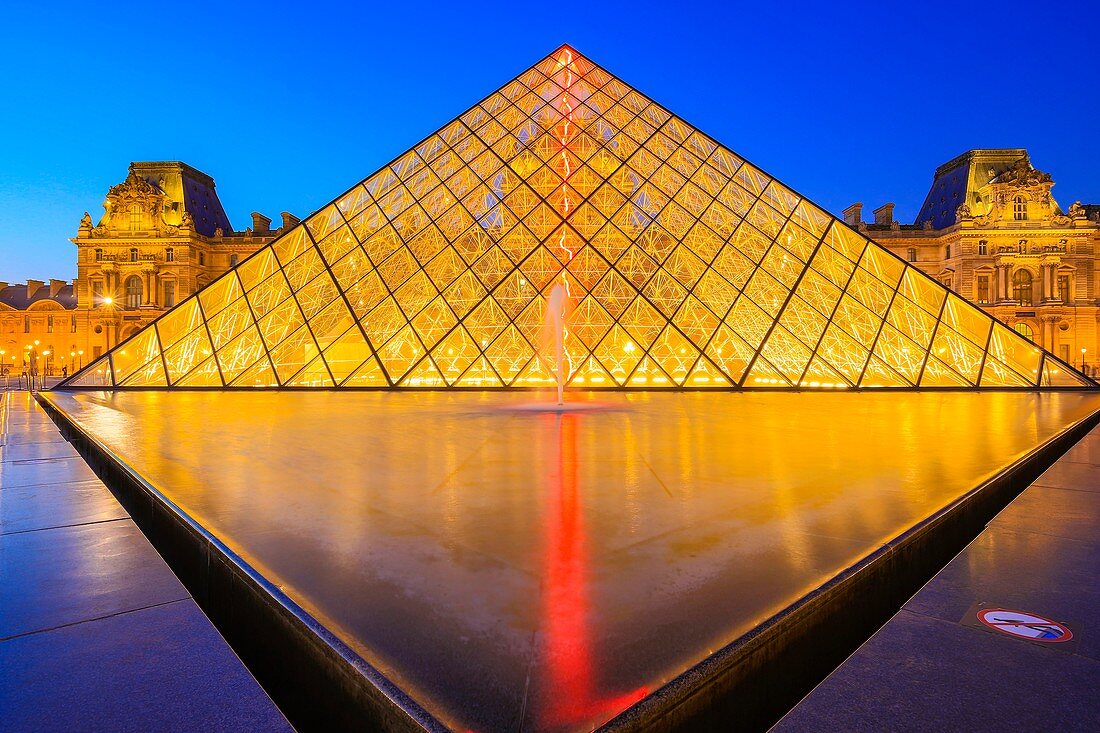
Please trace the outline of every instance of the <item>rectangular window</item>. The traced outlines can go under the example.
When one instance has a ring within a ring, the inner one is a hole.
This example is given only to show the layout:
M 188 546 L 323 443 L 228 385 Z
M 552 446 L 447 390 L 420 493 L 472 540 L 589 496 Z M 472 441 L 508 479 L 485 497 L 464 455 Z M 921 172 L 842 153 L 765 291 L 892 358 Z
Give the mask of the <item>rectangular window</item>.
M 100 307 L 103 300 L 103 284 L 98 281 L 94 281 L 92 285 L 92 308 Z
M 77 330 L 77 317 L 74 313 L 71 317 L 71 332 L 76 334 Z
M 1059 344 L 1059 355 L 1062 360 L 1068 363 L 1070 358 L 1069 348 L 1069 344 Z
M 980 240 L 978 244 L 978 255 L 987 255 L 988 248 L 987 244 L 987 240 Z
M 163 304 L 165 308 L 172 308 L 176 303 L 176 283 L 173 281 L 166 281 L 164 284 L 164 302 Z
M 951 257 L 951 245 L 945 245 L 945 259 L 950 259 Z
M 982 275 L 977 277 L 977 303 L 989 303 L 989 276 Z
M 24 333 L 30 333 L 31 331 L 30 317 L 25 315 L 24 320 Z
M 52 314 L 47 316 L 47 333 L 54 333 L 54 317 Z
M 165 252 L 165 256 L 166 262 L 174 262 L 174 252 L 173 248 L 167 248 Z
M 1070 300 L 1070 279 L 1068 275 L 1061 275 L 1057 277 L 1058 297 L 1061 301 L 1066 302 Z
M 93 346 L 93 359 L 98 359 L 102 355 L 102 351 L 103 347 L 99 345 Z

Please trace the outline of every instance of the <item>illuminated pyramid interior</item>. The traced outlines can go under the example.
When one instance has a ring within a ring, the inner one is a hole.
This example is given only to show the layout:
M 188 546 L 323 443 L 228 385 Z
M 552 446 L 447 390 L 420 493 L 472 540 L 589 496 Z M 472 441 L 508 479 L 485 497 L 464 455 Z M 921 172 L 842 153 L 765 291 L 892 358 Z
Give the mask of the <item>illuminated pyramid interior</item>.
M 1094 383 L 565 46 L 65 382 L 64 387 L 538 387 L 556 384 L 554 338 L 546 324 L 548 295 L 559 282 L 567 292 L 564 342 L 568 385 L 586 388 L 1078 387 Z

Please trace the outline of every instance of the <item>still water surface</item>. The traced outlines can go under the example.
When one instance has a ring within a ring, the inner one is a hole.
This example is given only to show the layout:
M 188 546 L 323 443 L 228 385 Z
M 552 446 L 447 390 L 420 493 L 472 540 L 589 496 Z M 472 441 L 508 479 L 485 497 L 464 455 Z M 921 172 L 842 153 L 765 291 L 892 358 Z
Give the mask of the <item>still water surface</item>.
M 499 409 L 532 401 L 531 393 L 363 392 L 172 392 L 52 393 L 57 403 L 161 490 L 445 722 L 457 728 L 484 730 L 573 730 L 596 726 L 962 494 L 1071 423 L 1100 408 L 1100 397 L 1076 393 L 702 393 L 570 394 L 573 400 L 598 400 L 611 409 L 559 414 Z

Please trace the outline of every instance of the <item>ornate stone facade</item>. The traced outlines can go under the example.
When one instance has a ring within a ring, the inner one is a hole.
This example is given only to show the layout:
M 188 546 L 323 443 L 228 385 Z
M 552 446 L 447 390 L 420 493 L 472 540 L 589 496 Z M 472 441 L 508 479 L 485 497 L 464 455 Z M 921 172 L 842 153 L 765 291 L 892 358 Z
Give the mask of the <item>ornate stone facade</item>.
M 0 283 L 0 361 L 8 373 L 22 373 L 39 353 L 38 369 L 59 374 L 92 360 L 274 238 L 283 228 L 297 223 L 297 218 L 285 212 L 280 229 L 270 229 L 271 219 L 253 212 L 253 227 L 234 232 L 217 195 L 213 178 L 181 162 L 134 162 L 124 181 L 110 188 L 103 203 L 104 214 L 96 225 L 87 211 L 81 218 L 75 239 L 78 275 L 74 283 L 30 281 L 26 286 Z
M 873 224 L 860 221 L 861 204 L 847 208 L 844 217 L 897 255 L 909 261 L 1064 360 L 1095 375 L 1100 359 L 1098 336 L 1100 332 L 1100 212 L 1089 219 L 1089 207 L 1077 202 L 1063 210 L 1051 195 L 1053 177 L 1032 167 L 1025 149 L 971 150 L 937 169 L 930 191 L 913 225 L 901 225 L 892 220 L 892 203 L 878 209 Z

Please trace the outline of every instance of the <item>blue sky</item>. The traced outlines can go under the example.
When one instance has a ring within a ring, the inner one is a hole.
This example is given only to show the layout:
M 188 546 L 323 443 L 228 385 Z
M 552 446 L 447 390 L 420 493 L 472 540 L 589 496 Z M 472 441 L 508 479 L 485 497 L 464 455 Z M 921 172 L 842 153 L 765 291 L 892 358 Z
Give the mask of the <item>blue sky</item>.
M 98 221 L 106 188 L 122 180 L 131 160 L 183 160 L 212 175 L 234 227 L 244 229 L 255 209 L 276 219 L 284 209 L 303 217 L 385 163 L 565 42 L 694 125 L 835 213 L 858 199 L 869 209 L 894 200 L 899 221 L 913 221 L 937 165 L 972 147 L 1027 147 L 1036 166 L 1054 175 L 1058 202 L 1100 202 L 1100 146 L 1096 146 L 1100 100 L 1091 87 L 1100 55 L 1090 35 L 1099 15 L 1094 4 L 1062 3 L 1046 7 L 1005 2 L 961 9 L 957 3 L 699 3 L 667 2 L 387 3 L 192 3 L 160 5 L 116 3 L 40 3 L 5 10 L 0 46 L 0 280 L 76 276 L 73 236 L 85 209 Z

